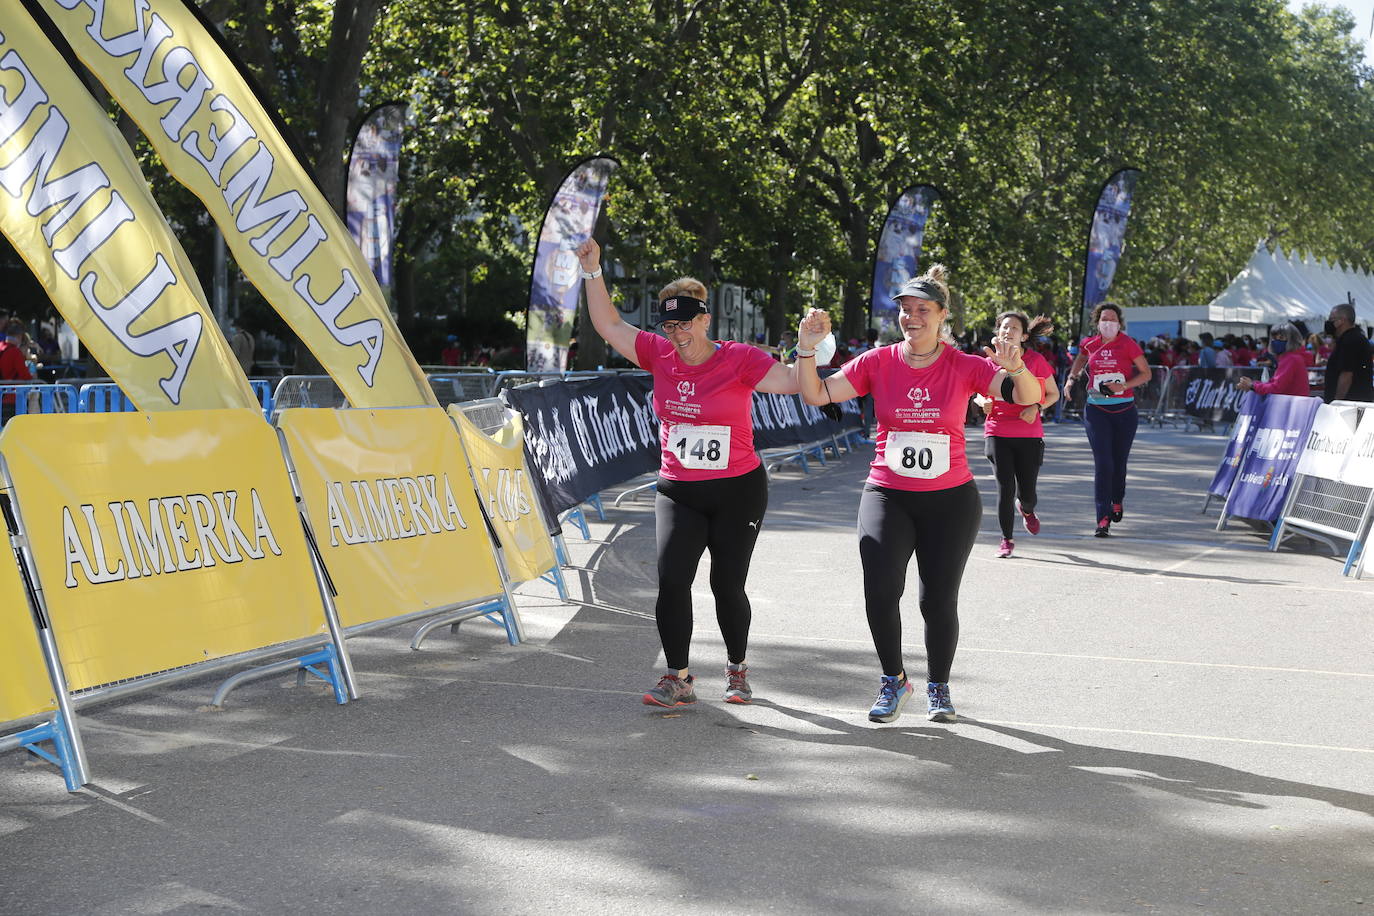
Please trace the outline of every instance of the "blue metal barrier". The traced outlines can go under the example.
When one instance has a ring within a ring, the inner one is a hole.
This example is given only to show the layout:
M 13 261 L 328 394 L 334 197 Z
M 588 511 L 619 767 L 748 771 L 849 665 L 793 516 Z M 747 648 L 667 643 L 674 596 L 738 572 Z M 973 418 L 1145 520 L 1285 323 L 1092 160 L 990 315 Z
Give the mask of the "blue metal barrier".
M 0 384 L 0 403 L 4 403 L 6 416 L 11 415 L 38 413 L 48 414 L 74 412 L 78 410 L 78 395 L 74 386 L 65 384 Z
M 78 412 L 98 413 L 119 412 L 136 412 L 137 408 L 122 390 L 113 382 L 81 385 L 78 403 Z
M 264 379 L 250 379 L 250 384 L 262 407 L 265 417 L 271 418 L 274 402 L 274 385 L 272 381 Z

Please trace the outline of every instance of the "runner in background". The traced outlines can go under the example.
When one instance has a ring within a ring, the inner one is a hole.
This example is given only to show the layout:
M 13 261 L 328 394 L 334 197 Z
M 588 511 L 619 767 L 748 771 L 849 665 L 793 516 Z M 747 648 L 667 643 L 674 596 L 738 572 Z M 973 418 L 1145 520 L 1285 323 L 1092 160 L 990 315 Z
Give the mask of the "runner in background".
M 1260 395 L 1274 394 L 1306 397 L 1311 396 L 1311 389 L 1309 384 L 1303 337 L 1296 327 L 1288 323 L 1273 326 L 1270 332 L 1269 349 L 1277 359 L 1277 365 L 1269 381 L 1260 383 L 1244 376 L 1237 381 L 1236 387 L 1243 391 L 1253 391 Z
M 878 695 L 868 715 L 872 722 L 892 722 L 913 692 L 902 661 L 900 603 L 911 558 L 915 555 L 919 574 L 919 605 L 925 624 L 927 717 L 944 723 L 956 719 L 948 684 L 958 639 L 958 594 L 963 571 L 978 531 L 983 505 L 965 457 L 964 422 L 970 395 L 1000 391 L 1004 378 L 1013 378 L 1013 400 L 1027 406 L 1041 399 L 1041 387 L 1022 361 L 1020 348 L 999 338 L 983 357 L 960 353 L 943 333 L 949 298 L 943 265 L 933 265 L 922 277 L 907 281 L 898 291 L 900 342 L 865 352 L 822 382 L 811 359 L 799 358 L 801 392 L 806 403 L 822 407 L 872 392 L 877 422 L 875 455 L 859 502 L 858 529 L 867 616 L 882 670 Z M 831 324 L 827 313 L 813 309 L 800 325 L 801 356 L 823 339 Z
M 1138 415 L 1132 389 L 1147 384 L 1152 376 L 1140 346 L 1124 332 L 1124 322 L 1119 305 L 1104 302 L 1094 309 L 1093 320 L 1099 335 L 1083 339 L 1079 354 L 1070 369 L 1067 393 L 1071 392 L 1086 365 L 1089 377 L 1084 415 L 1085 430 L 1094 456 L 1095 537 L 1109 537 L 1111 523 L 1122 521 L 1128 458 L 1138 426 Z
M 624 321 L 612 303 L 601 271 L 599 245 L 590 239 L 578 248 L 589 312 L 597 332 L 628 361 L 653 374 L 653 402 L 661 427 L 661 462 L 655 501 L 658 591 L 655 615 L 668 670 L 643 697 L 644 704 L 671 707 L 697 702 L 688 662 L 693 625 L 691 590 L 703 551 L 711 554 L 710 583 L 727 652 L 725 701 L 746 704 L 752 699 L 745 660 L 752 611 L 745 587 L 751 558 L 767 507 L 767 476 L 753 445 L 751 411 L 753 391 L 788 394 L 798 392 L 796 366 L 789 368 L 750 344 L 710 340 L 705 286 L 693 278 L 680 278 L 659 293 L 659 323 L 666 337 L 638 329 Z
M 1013 528 L 1014 510 L 1021 514 L 1025 528 L 1032 535 L 1039 534 L 1040 522 L 1035 511 L 1038 503 L 1036 485 L 1044 454 L 1042 414 L 1058 400 L 1059 393 L 1050 364 L 1040 354 L 1024 345 L 1052 329 L 1052 320 L 1038 315 L 1033 321 L 1020 311 L 1007 311 L 998 315 L 995 325 L 997 338 L 1015 347 L 1025 348 L 1023 357 L 1026 367 L 1038 382 L 1042 395 L 1036 403 L 1024 406 L 1013 402 L 1010 380 L 1006 380 L 991 400 L 978 398 L 985 411 L 985 455 L 994 467 L 998 486 L 998 520 L 1002 536 L 996 555 L 1002 558 L 1012 557 L 1014 549 Z

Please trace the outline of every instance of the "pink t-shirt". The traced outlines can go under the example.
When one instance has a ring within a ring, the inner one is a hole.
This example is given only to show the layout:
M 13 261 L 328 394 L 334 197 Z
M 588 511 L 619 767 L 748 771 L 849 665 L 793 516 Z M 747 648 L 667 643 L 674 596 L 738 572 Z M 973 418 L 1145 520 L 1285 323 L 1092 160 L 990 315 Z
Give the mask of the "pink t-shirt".
M 736 477 L 753 471 L 761 462 L 754 449 L 751 414 L 753 390 L 777 362 L 769 354 L 739 342 L 723 342 L 706 362 L 693 366 L 684 362 L 671 342 L 662 336 L 641 330 L 636 339 L 636 357 L 640 366 L 654 375 L 653 404 L 660 421 L 661 445 L 660 475 L 668 479 L 688 481 Z
M 1280 357 L 1272 378 L 1267 382 L 1256 382 L 1253 386 L 1254 391 L 1262 395 L 1274 394 L 1305 397 L 1311 395 L 1306 363 L 1303 358 L 1303 351 L 1287 351 Z
M 1121 395 L 1104 396 L 1100 393 L 1099 381 L 1109 381 L 1124 384 L 1126 380 L 1135 375 L 1134 360 L 1144 354 L 1135 340 L 1123 333 L 1119 333 L 1109 344 L 1100 336 L 1085 338 L 1081 344 L 1083 351 L 1088 354 L 1087 369 L 1089 385 L 1087 392 L 1088 402 L 1096 404 L 1123 404 L 1134 399 L 1133 389 L 1128 389 Z
M 877 424 L 875 456 L 867 480 L 878 486 L 907 491 L 927 491 L 953 488 L 972 480 L 965 453 L 964 427 L 969 396 L 977 392 L 986 393 L 998 369 L 990 361 L 945 346 L 933 365 L 914 370 L 903 360 L 900 343 L 867 351 L 840 369 L 859 395 L 872 393 Z
M 1038 414 L 1033 422 L 1028 423 L 1019 417 L 1025 406 L 1001 400 L 1001 392 L 997 390 L 994 402 L 987 406 L 987 418 L 984 426 L 985 436 L 992 436 L 1012 438 L 1044 438 L 1043 424 Z M 1032 351 L 1026 351 L 1023 357 L 1027 370 L 1040 381 L 1041 400 L 1045 399 L 1046 381 L 1054 374 L 1049 364 L 1042 356 Z M 999 368 L 989 360 L 995 371 Z

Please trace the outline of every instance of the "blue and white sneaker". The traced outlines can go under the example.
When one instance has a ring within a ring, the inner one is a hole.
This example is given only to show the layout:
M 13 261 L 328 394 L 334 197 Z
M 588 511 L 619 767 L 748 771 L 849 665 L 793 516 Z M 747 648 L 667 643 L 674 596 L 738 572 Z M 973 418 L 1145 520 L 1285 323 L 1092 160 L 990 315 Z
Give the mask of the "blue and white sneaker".
M 937 722 L 956 722 L 957 716 L 951 702 L 948 683 L 940 682 L 927 682 L 928 712 L 927 716 L 930 721 Z
M 902 708 L 914 692 L 914 686 L 900 675 L 894 676 L 883 675 L 880 679 L 880 691 L 869 713 L 869 721 L 884 723 L 895 721 L 900 715 Z

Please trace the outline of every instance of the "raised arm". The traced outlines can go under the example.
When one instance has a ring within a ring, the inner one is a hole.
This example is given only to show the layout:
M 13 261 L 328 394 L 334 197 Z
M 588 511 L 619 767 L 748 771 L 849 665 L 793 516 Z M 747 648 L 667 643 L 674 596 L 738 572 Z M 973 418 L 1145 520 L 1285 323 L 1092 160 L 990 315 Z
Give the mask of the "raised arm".
M 802 357 L 799 353 L 795 366 L 801 396 L 806 403 L 815 406 L 844 402 L 859 395 L 841 371 L 837 372 L 823 380 L 819 377 L 814 355 Z M 798 347 L 800 351 L 813 351 L 830 331 L 830 318 L 824 310 L 811 309 L 801 322 L 798 335 Z
M 639 366 L 635 344 L 639 329 L 623 320 L 611 301 L 600 264 L 600 247 L 594 240 L 590 238 L 575 251 L 584 273 L 584 283 L 589 315 L 598 334 L 611 346 L 634 365 Z M 586 274 L 595 274 L 592 278 L 586 280 Z
M 1013 402 L 1022 406 L 1036 404 L 1041 400 L 1042 390 L 1040 382 L 1027 368 L 1022 358 L 1022 351 L 1020 347 L 999 338 L 994 341 L 994 347 L 984 347 L 984 354 L 1000 367 L 999 371 L 995 374 L 986 393 L 988 397 L 992 397 L 1001 390 L 1003 379 L 1010 378 L 1013 383 Z

